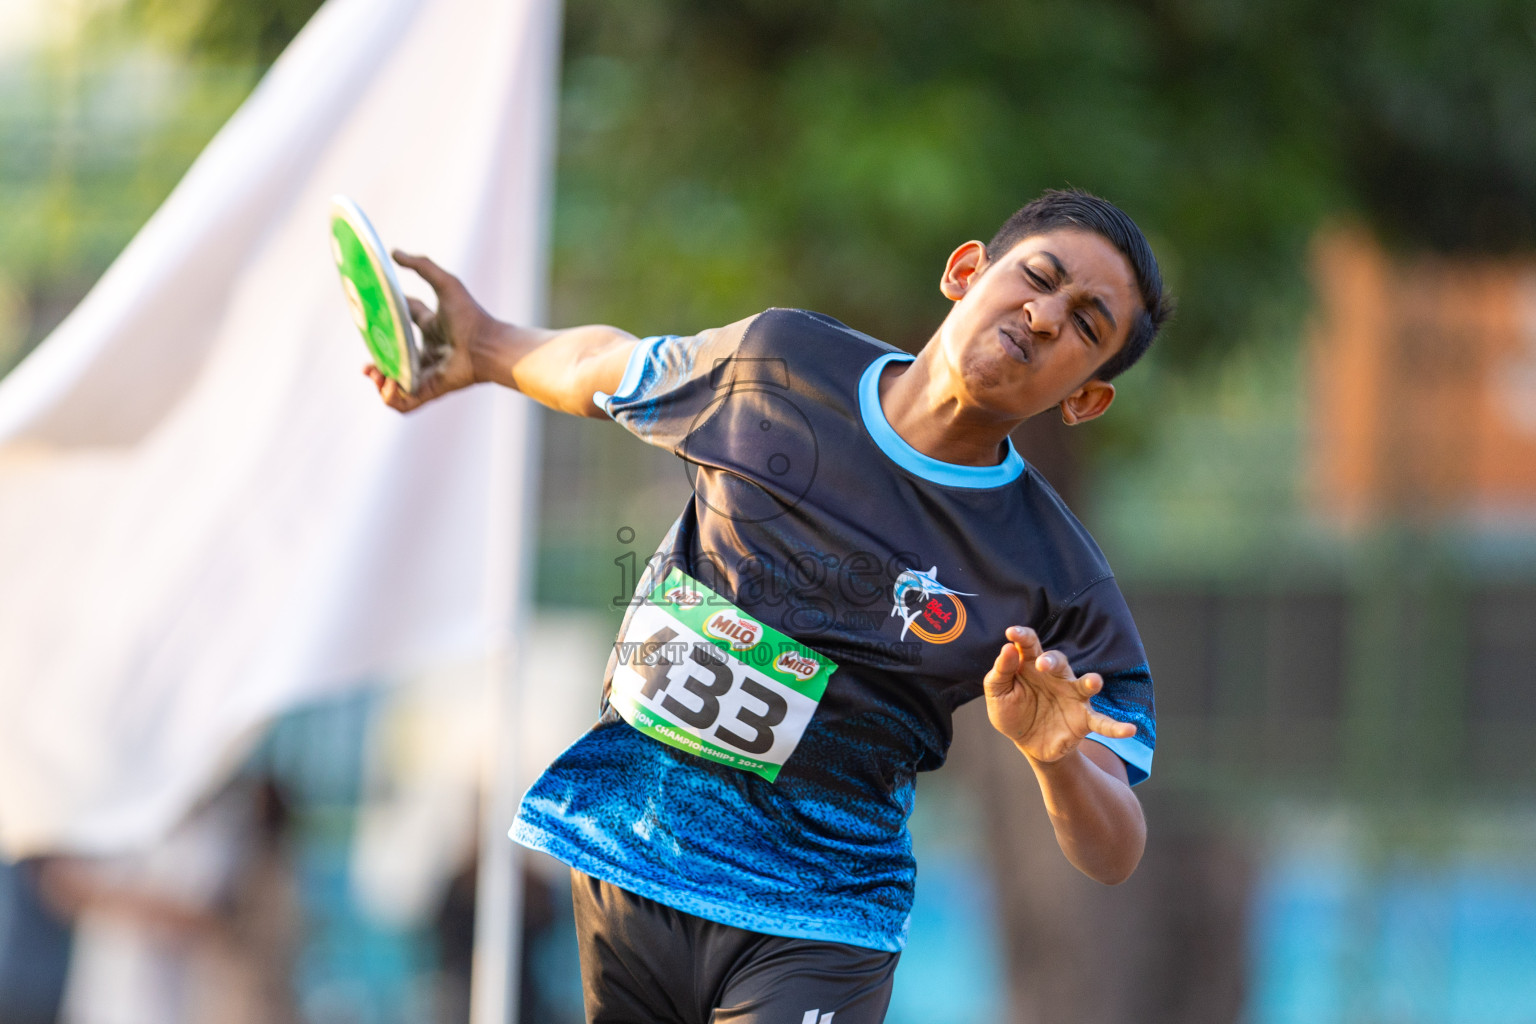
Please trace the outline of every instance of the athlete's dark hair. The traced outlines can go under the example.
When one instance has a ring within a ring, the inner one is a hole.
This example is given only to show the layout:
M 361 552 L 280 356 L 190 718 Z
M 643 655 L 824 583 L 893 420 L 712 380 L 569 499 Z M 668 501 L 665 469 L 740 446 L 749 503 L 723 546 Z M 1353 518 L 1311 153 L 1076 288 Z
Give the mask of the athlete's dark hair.
M 1020 241 L 1032 235 L 1060 228 L 1076 228 L 1094 232 L 1107 240 L 1125 256 L 1134 273 L 1142 304 L 1122 348 L 1099 368 L 1095 377 L 1108 381 L 1131 367 L 1143 356 L 1173 311 L 1172 299 L 1165 294 L 1159 267 L 1147 239 L 1131 218 L 1112 203 L 1082 190 L 1049 190 L 1010 216 L 987 245 L 988 260 L 1000 259 Z

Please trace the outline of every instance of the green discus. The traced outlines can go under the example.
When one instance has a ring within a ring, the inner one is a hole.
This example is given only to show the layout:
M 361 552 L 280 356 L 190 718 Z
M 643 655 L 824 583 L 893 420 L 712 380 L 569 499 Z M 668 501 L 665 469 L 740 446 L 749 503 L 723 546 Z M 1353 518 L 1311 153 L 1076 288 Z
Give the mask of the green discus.
M 420 358 L 405 298 L 390 258 L 373 226 L 357 204 L 347 196 L 333 196 L 331 207 L 332 254 L 341 277 L 343 288 L 354 322 L 363 336 L 375 364 L 385 376 L 396 381 L 408 392 L 413 390 L 420 373 Z

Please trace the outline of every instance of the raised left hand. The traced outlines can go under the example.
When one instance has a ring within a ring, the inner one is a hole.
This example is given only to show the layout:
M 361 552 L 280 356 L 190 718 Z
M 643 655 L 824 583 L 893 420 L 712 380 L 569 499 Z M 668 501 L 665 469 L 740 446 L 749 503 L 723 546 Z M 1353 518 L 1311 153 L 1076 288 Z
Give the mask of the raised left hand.
M 1013 626 L 1006 631 L 1007 640 L 984 681 L 988 715 L 993 727 L 1013 741 L 1020 750 L 1037 763 L 1049 764 L 1061 760 L 1076 750 L 1089 732 L 1113 738 L 1127 738 L 1135 734 L 1136 726 L 1113 719 L 1093 710 L 1089 699 L 1103 687 L 1103 679 L 1097 672 L 1076 677 L 1066 657 L 1058 651 L 1044 652 L 1035 631 L 1027 627 Z

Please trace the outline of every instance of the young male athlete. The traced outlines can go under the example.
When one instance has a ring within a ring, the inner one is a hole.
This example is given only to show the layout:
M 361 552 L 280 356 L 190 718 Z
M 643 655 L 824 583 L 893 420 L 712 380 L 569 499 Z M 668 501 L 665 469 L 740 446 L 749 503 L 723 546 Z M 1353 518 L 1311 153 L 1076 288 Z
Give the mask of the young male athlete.
M 1030 761 L 1063 854 L 1085 874 L 1112 885 L 1130 876 L 1142 854 L 1146 826 L 1131 784 L 1147 777 L 1154 747 L 1153 687 L 1138 634 L 1103 556 L 1057 495 L 1015 452 L 1008 434 L 1025 419 L 1053 408 L 1071 425 L 1102 416 L 1116 394 L 1111 379 L 1141 357 L 1168 314 L 1158 266 L 1142 233 L 1116 206 L 1082 192 L 1049 192 L 1010 217 L 990 243 L 965 242 L 947 259 L 939 289 L 954 305 L 916 358 L 819 314 L 779 308 L 698 336 L 639 339 L 609 326 L 543 330 L 501 324 L 485 313 L 456 279 L 426 258 L 396 254 L 437 292 L 437 312 L 411 300 L 430 352 L 418 392 L 409 396 L 369 368 L 385 402 L 401 412 L 477 381 L 504 384 L 558 411 L 613 420 L 690 463 L 696 490 L 641 580 L 608 668 L 600 721 L 557 759 L 526 795 L 511 836 L 571 864 L 587 1013 L 595 1023 L 865 1024 L 883 1019 L 911 905 L 915 872 L 907 826 L 918 774 L 944 763 L 956 707 L 984 694 L 991 723 Z

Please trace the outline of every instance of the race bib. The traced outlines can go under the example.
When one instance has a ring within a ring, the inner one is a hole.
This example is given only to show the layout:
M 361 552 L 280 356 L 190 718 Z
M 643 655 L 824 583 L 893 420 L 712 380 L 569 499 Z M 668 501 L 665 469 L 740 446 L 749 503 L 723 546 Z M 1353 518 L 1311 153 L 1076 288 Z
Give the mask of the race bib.
M 608 700 L 630 725 L 659 741 L 714 762 L 753 773 L 773 782 L 802 737 L 837 666 L 831 660 L 748 616 L 675 566 L 635 609 L 617 646 L 618 660 Z

